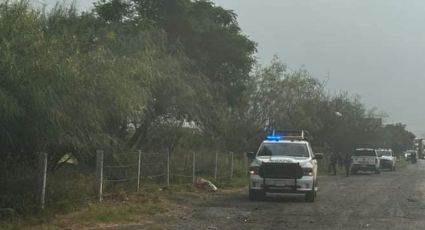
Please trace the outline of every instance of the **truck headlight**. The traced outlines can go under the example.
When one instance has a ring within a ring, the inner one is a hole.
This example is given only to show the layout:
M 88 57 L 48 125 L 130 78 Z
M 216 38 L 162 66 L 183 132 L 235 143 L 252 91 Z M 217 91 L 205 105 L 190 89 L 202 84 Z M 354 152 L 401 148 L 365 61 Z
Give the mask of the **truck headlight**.
M 252 175 L 258 175 L 259 169 L 259 167 L 257 166 L 252 166 L 254 167 L 250 167 L 249 174 Z
M 313 168 L 303 168 L 304 174 L 306 176 L 313 176 Z

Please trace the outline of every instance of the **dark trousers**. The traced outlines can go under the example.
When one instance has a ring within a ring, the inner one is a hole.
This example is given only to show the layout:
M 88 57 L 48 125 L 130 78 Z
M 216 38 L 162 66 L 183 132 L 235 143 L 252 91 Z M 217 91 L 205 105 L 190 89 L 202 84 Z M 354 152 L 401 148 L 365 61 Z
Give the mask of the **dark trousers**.
M 345 170 L 346 176 L 349 176 L 350 170 L 350 164 L 345 164 Z
M 333 173 L 333 175 L 336 175 L 336 163 L 330 163 L 329 166 L 329 173 Z

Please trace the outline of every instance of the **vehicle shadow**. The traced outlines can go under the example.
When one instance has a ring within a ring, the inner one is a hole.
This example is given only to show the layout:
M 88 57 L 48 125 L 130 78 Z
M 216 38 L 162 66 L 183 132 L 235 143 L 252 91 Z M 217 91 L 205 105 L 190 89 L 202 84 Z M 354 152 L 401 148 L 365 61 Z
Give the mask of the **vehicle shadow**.
M 365 176 L 376 175 L 380 175 L 375 173 L 376 172 L 357 172 L 354 174 L 350 173 L 350 176 Z
M 305 203 L 305 195 L 303 194 L 268 194 L 264 200 L 263 200 L 259 202 L 264 202 L 283 203 Z

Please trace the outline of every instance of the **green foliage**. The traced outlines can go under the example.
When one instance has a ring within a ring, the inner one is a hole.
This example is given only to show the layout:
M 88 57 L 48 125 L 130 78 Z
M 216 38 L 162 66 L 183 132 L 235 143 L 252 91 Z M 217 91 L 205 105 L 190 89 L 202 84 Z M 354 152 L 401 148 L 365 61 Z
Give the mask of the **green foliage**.
M 380 130 L 381 142 L 381 146 L 389 148 L 392 148 L 395 153 L 399 154 L 406 150 L 410 149 L 412 148 L 412 144 L 415 138 L 414 134 L 406 130 L 406 126 L 400 123 L 395 123 L 397 124 L 389 124 L 385 126 Z
M 285 65 L 275 58 L 269 66 L 259 69 L 255 75 L 255 81 L 252 91 L 249 110 L 249 116 L 262 130 L 275 129 L 305 129 L 310 131 L 316 139 L 312 140 L 315 145 L 329 148 L 333 151 L 341 153 L 352 151 L 355 147 L 392 147 L 396 151 L 404 149 L 412 143 L 414 136 L 401 125 L 391 125 L 383 126 L 384 115 L 377 113 L 375 109 L 367 110 L 358 97 L 350 97 L 346 92 L 332 96 L 325 92 L 324 84 L 309 75 L 307 71 L 303 69 L 289 71 Z
M 324 99 L 325 94 L 322 83 L 310 76 L 308 72 L 302 69 L 294 71 L 288 71 L 285 65 L 274 58 L 270 66 L 259 70 L 256 75 L 256 88 L 252 97 L 252 115 L 256 118 L 258 123 L 265 129 L 277 128 L 294 129 L 305 129 L 313 131 L 318 130 L 320 124 L 314 115 L 320 108 L 320 104 Z
M 0 3 L 0 35 L 2 39 L 0 43 L 0 70 L 2 77 L 0 84 L 0 108 L 2 119 L 0 130 L 2 152 L 20 154 L 33 158 L 34 153 L 42 151 L 52 153 L 51 157 L 69 152 L 88 151 L 110 139 L 115 139 L 126 130 L 126 121 L 133 116 L 142 114 L 149 94 L 152 80 L 162 67 L 157 63 L 167 56 L 161 46 L 160 41 L 153 42 L 152 36 L 142 31 L 126 36 L 117 36 L 113 26 L 99 21 L 91 14 L 78 15 L 73 8 L 68 9 L 58 6 L 48 14 L 30 8 L 27 2 L 23 1 L 18 3 Z

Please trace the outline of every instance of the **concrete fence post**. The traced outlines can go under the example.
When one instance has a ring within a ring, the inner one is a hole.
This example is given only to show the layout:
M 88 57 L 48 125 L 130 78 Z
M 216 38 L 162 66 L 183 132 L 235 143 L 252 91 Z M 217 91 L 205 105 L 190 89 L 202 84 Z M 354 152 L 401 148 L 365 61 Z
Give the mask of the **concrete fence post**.
M 169 186 L 170 184 L 170 150 L 167 150 L 167 155 L 166 170 L 166 186 Z
M 140 150 L 138 150 L 138 162 L 137 177 L 137 192 L 141 191 L 140 190 L 140 185 L 141 169 L 141 163 L 142 151 Z
M 97 150 L 96 153 L 96 174 L 97 182 L 98 198 L 99 202 L 102 202 L 103 200 L 103 175 L 104 157 L 104 151 L 102 150 Z
M 197 153 L 193 152 L 192 159 L 193 162 L 192 167 L 192 183 L 195 184 L 196 164 L 196 154 Z
M 250 175 L 249 172 L 250 164 L 248 156 L 245 154 L 244 155 L 244 170 L 245 170 L 244 174 L 249 176 Z
M 47 183 L 47 170 L 48 154 L 46 153 L 40 153 L 38 157 L 39 157 L 38 162 L 39 162 L 38 169 L 38 196 L 37 196 L 39 207 L 40 210 L 44 210 L 45 206 L 46 185 Z
M 215 158 L 214 173 L 214 179 L 217 180 L 218 170 L 218 153 L 216 150 L 215 154 Z
M 234 169 L 234 153 L 232 152 L 230 152 L 230 179 L 234 178 L 233 177 Z

